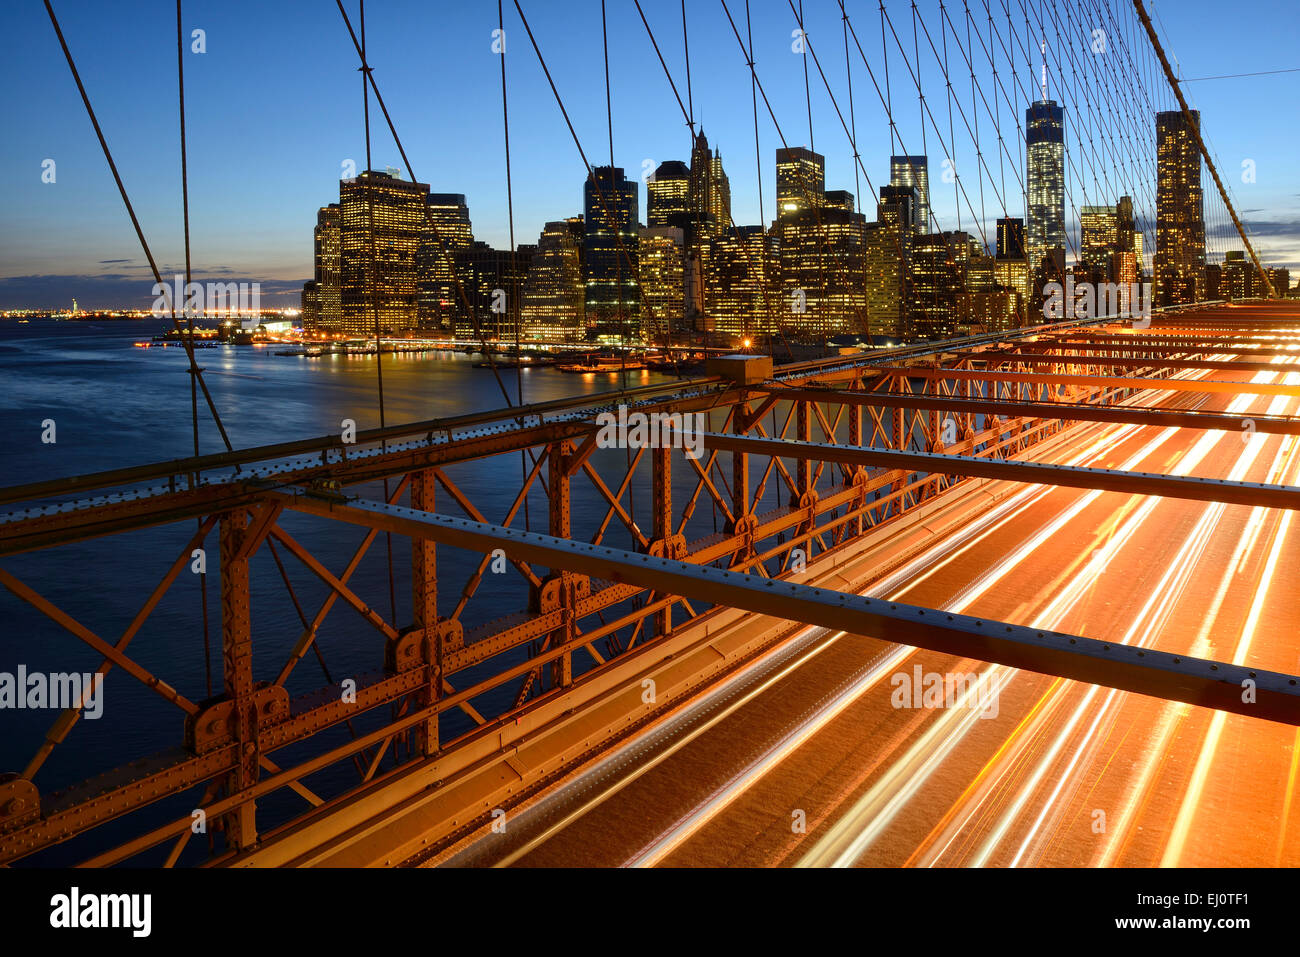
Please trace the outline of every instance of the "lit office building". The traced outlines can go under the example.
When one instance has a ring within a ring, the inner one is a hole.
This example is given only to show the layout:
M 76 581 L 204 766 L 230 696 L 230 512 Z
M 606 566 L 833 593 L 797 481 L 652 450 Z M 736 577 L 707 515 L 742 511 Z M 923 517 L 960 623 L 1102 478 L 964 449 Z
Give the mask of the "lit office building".
M 1036 318 L 1030 316 L 1028 312 L 1031 284 L 1027 259 L 996 259 L 994 265 L 994 278 L 995 286 L 1006 291 L 1015 297 L 1015 314 L 1018 320 L 1014 326 L 1039 324 L 1042 320 L 1041 310 Z
M 1201 176 L 1201 153 L 1199 143 L 1199 112 L 1192 111 L 1190 125 L 1181 111 L 1158 112 L 1156 120 L 1157 146 L 1157 208 L 1154 305 L 1158 307 L 1201 301 L 1204 297 L 1205 277 L 1205 233 Z
M 707 291 L 700 329 L 738 345 L 744 340 L 775 331 L 783 322 L 785 305 L 775 279 L 777 268 L 776 240 L 759 225 L 730 228 L 724 235 L 709 242 L 705 258 L 704 287 Z
M 866 312 L 866 334 L 901 339 L 908 336 L 909 256 L 915 233 L 916 188 L 912 186 L 883 186 L 877 208 L 877 222 L 866 225 L 864 241 Z
M 304 284 L 301 296 L 300 324 L 304 330 L 313 330 L 318 328 L 319 316 L 319 286 L 315 280 L 309 280 Z
M 1000 260 L 1026 260 L 1024 220 L 1019 218 L 1001 217 L 997 221 L 996 257 Z
M 462 281 L 455 268 L 455 258 L 472 247 L 474 241 L 468 208 L 463 194 L 430 193 L 427 199 L 429 228 L 418 257 L 419 287 L 419 318 L 421 327 L 451 334 L 465 329 L 468 316 L 466 305 L 467 294 L 457 284 Z
M 1063 108 L 1054 101 L 1044 99 L 1034 103 L 1026 110 L 1027 206 L 1026 250 L 1031 268 L 1035 272 L 1042 268 L 1042 259 L 1055 248 L 1064 249 L 1066 241 L 1064 213 L 1064 125 Z
M 715 150 L 710 162 L 712 186 L 709 202 L 709 212 L 713 222 L 717 224 L 716 229 L 718 233 L 732 226 L 731 199 L 729 180 L 723 168 L 720 151 Z
M 905 336 L 906 277 L 906 260 L 900 256 L 900 248 L 905 248 L 906 241 L 897 225 L 885 221 L 867 224 L 865 238 L 866 306 L 866 335 L 901 339 Z
M 894 186 L 883 186 L 880 190 L 881 197 L 877 205 L 877 220 L 882 223 L 887 222 L 893 225 L 902 227 L 905 233 L 915 233 L 916 212 L 918 207 L 916 191 L 914 187 Z
M 526 335 L 526 330 L 519 326 L 522 311 L 521 306 L 530 266 L 537 249 L 535 245 L 519 245 L 515 251 L 496 249 L 481 241 L 475 241 L 470 248 L 456 256 L 456 266 L 470 300 L 472 316 L 465 328 L 457 331 L 458 338 L 510 341 Z
M 823 206 L 827 208 L 839 210 L 850 213 L 854 212 L 854 195 L 846 190 L 829 190 L 824 193 Z
M 426 205 L 429 188 L 426 184 L 407 182 L 383 172 L 366 171 L 353 179 L 340 182 L 341 230 L 341 329 L 347 333 L 359 335 L 374 334 L 376 325 L 382 333 L 411 329 L 418 324 L 419 283 L 417 258 L 426 236 Z
M 955 326 L 959 334 L 977 334 L 987 332 L 1001 332 L 1019 327 L 1019 315 L 1020 299 L 1013 291 L 995 288 L 988 290 L 973 290 L 969 289 L 958 291 L 955 298 Z
M 636 340 L 641 336 L 640 298 L 637 277 L 638 188 L 636 182 L 627 180 L 621 167 L 595 167 L 584 185 L 584 211 L 585 308 L 587 325 L 597 337 Z
M 647 225 L 652 228 L 669 227 L 685 228 L 689 221 L 689 206 L 688 202 L 690 175 L 688 167 L 682 161 L 672 160 L 660 164 L 647 184 Z
M 781 313 L 788 328 L 805 335 L 819 336 L 863 330 L 866 322 L 866 301 L 865 220 L 863 216 L 838 208 L 823 207 L 787 217 L 778 223 L 776 230 L 779 246 Z
M 960 266 L 953 249 L 960 249 L 960 244 L 952 244 L 948 234 L 931 234 L 915 237 L 910 251 L 909 272 L 910 277 L 909 338 L 935 340 L 949 338 L 956 334 L 957 321 L 956 312 L 957 295 L 961 288 Z
M 822 155 L 802 147 L 776 149 L 776 192 L 778 224 L 816 208 L 825 198 L 825 163 Z
M 719 236 L 731 225 L 731 201 L 729 181 L 723 169 L 720 154 L 710 149 L 707 138 L 701 128 L 694 141 L 688 175 L 687 207 L 691 218 L 690 224 L 699 240 Z M 663 225 L 678 225 L 672 222 Z
M 522 316 L 524 335 L 528 339 L 569 343 L 580 342 L 585 339 L 585 291 L 582 260 L 584 229 L 581 216 L 546 223 L 531 259 L 523 289 Z
M 1265 295 L 1264 287 L 1251 260 L 1247 259 L 1244 250 L 1231 250 L 1226 253 L 1219 273 L 1218 298 L 1224 300 L 1239 300 L 1258 297 Z
M 1112 255 L 1119 250 L 1119 221 L 1118 208 L 1110 206 L 1086 206 L 1079 207 L 1080 235 L 1080 260 L 1100 281 L 1107 281 L 1110 270 Z
M 643 303 L 643 316 L 648 336 L 655 336 L 682 328 L 684 319 L 685 289 L 684 229 L 675 227 L 641 227 L 638 237 L 638 258 L 639 280 Z
M 1266 270 L 1276 296 L 1286 298 L 1290 290 L 1290 269 L 1282 267 L 1267 267 Z M 1267 295 L 1267 290 L 1261 290 L 1260 295 Z
M 313 232 L 314 258 L 314 280 L 317 290 L 316 296 L 317 304 L 314 314 L 312 327 L 327 331 L 337 331 L 341 329 L 341 227 L 340 208 L 338 204 L 330 204 L 319 209 L 316 225 Z
M 891 156 L 891 168 L 890 185 L 896 187 L 912 187 L 916 189 L 917 199 L 914 220 L 914 229 L 919 236 L 930 233 L 930 211 L 928 185 L 928 158 L 922 154 L 914 156 Z

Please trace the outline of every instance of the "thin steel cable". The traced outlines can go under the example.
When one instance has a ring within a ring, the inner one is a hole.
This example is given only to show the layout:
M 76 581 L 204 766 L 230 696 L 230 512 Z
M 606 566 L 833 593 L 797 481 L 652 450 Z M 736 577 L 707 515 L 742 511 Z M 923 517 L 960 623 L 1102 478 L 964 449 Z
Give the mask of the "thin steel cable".
M 605 88 L 607 105 L 607 122 L 609 153 L 610 184 L 613 188 L 613 173 L 615 166 L 614 151 L 612 98 L 609 69 L 607 21 L 605 0 L 601 0 L 601 17 Z M 616 316 L 620 333 L 620 376 L 623 391 L 627 392 L 627 363 L 626 328 L 623 305 L 622 259 L 617 259 L 616 264 L 616 285 L 617 309 Z M 628 487 L 629 499 L 629 517 L 635 526 L 635 482 L 631 482 Z M 625 461 L 629 472 L 633 470 L 631 443 L 625 443 Z
M 184 90 L 184 39 L 182 11 L 182 0 L 177 0 L 176 7 L 177 37 L 177 63 L 182 199 L 183 226 L 185 259 L 185 289 L 192 283 L 192 268 L 188 203 L 187 151 Z M 212 697 L 212 677 L 209 618 L 207 605 L 206 568 L 205 563 L 199 575 L 206 687 L 208 698 Z M 199 457 L 198 406 L 198 389 L 195 375 L 190 375 L 191 406 L 194 456 Z M 189 342 L 193 342 L 194 327 L 192 310 L 185 309 Z M 196 527 L 202 529 L 202 519 L 196 517 Z M 175 310 L 176 306 L 173 302 L 173 322 L 176 323 Z
M 509 120 L 506 69 L 506 47 L 504 42 L 500 54 L 502 107 L 508 222 L 512 277 L 516 307 L 518 311 L 515 323 L 515 336 L 516 358 L 515 364 L 517 399 L 520 406 L 524 406 L 522 371 L 520 351 L 520 328 L 522 324 L 522 303 L 519 299 L 518 282 L 518 267 L 513 217 L 513 196 L 509 133 Z M 527 481 L 529 467 L 527 453 L 521 449 L 521 481 Z M 502 0 L 498 0 L 498 22 L 499 36 L 504 37 L 505 33 Z M 529 503 L 530 495 L 525 495 L 523 505 L 526 530 L 531 530 Z
M 378 268 L 374 216 L 375 195 L 372 183 L 368 180 L 366 203 L 369 231 L 370 270 L 370 290 L 376 350 L 376 364 L 379 420 L 381 429 L 386 427 L 385 402 L 382 369 L 382 342 L 378 298 Z M 365 24 L 365 0 L 359 0 L 359 17 L 362 64 L 358 71 L 362 73 L 364 129 L 368 174 L 371 170 L 371 136 L 369 106 L 369 79 L 372 69 L 368 63 Z M 385 532 L 391 620 L 395 622 L 397 618 L 395 603 L 395 580 L 391 532 Z M 389 478 L 385 477 L 383 481 L 385 501 L 390 497 Z M 385 438 L 381 447 L 386 451 L 388 442 Z

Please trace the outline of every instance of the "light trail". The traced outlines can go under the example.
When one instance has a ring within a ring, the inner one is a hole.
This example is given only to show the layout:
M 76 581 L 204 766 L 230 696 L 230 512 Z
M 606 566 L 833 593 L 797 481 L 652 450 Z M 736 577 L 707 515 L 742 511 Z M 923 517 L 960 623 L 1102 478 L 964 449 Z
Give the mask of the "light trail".
M 913 649 L 901 646 L 865 670 L 844 690 L 820 708 L 809 718 L 797 726 L 653 841 L 635 853 L 624 865 L 628 867 L 646 867 L 653 866 L 738 797 L 755 781 L 800 747 L 893 669 L 897 668 Z
M 1174 605 L 1209 542 L 1226 506 L 1215 504 L 1206 510 L 1178 553 L 1168 565 L 1160 582 L 1122 640 L 1126 644 L 1149 645 L 1161 622 L 1167 621 Z M 1066 743 L 1076 722 L 1097 695 L 1095 686 L 1087 692 L 1065 729 L 1061 732 L 1010 810 L 1004 813 L 998 827 L 986 841 L 974 862 L 975 867 L 985 865 L 1014 822 L 1025 802 Z M 1123 700 L 1121 692 L 1110 691 L 1101 704 L 1096 717 L 1070 761 L 1061 773 L 1056 786 L 1046 797 L 1038 815 L 1012 861 L 1012 867 L 1020 864 L 1048 814 L 1056 808 L 1056 802 L 1071 775 L 1080 767 L 1087 746 L 1092 745 L 1102 721 Z M 1186 474 L 1206 457 L 1213 447 L 1225 438 L 1224 432 L 1204 436 L 1179 463 L 1174 473 Z M 1261 436 L 1253 437 L 1247 454 L 1239 459 L 1231 474 L 1234 479 L 1242 479 L 1262 448 Z M 1143 522 L 1159 500 L 1148 500 L 1133 521 Z M 1252 397 L 1239 397 L 1241 406 L 1233 411 L 1244 411 Z M 1138 630 L 1145 620 L 1144 635 L 1138 637 Z M 1054 687 L 1050 693 L 1063 694 L 1065 690 Z M 1283 398 L 1281 404 L 1289 404 L 1291 400 Z M 1151 607 L 1158 598 L 1158 607 Z
M 1159 500 L 1149 500 L 1122 524 L 1125 531 L 1110 536 L 1103 548 L 1095 552 L 1084 574 L 1077 577 L 1065 593 L 1059 595 L 1044 615 L 1036 620 L 1037 627 L 1053 627 L 1052 619 L 1058 620 L 1065 615 L 1083 590 L 1091 587 L 1088 571 L 1107 563 L 1152 512 Z M 1012 568 L 1022 562 L 1047 539 L 1102 493 L 1094 492 L 1085 496 L 1063 515 L 1045 527 L 961 596 L 967 603 L 976 599 Z M 1178 463 L 1175 474 L 1189 474 L 1224 439 L 1226 432 L 1205 433 Z M 1166 571 L 1166 580 L 1151 598 L 1163 598 L 1156 610 L 1162 619 L 1169 614 L 1174 594 L 1173 579 L 1185 577 L 1169 573 L 1189 568 L 1189 562 L 1175 560 Z M 1130 459 L 1125 468 L 1131 468 L 1138 462 L 1149 456 L 1178 430 L 1165 430 Z M 1189 536 L 1183 555 L 1190 558 L 1187 552 L 1198 553 L 1203 549 L 1212 523 L 1203 521 L 1200 534 Z M 832 862 L 838 865 L 850 863 L 871 843 L 869 839 L 854 842 Z M 1054 757 L 1064 745 L 1065 738 L 1084 713 L 1084 708 L 1078 708 L 1068 723 L 1066 734 L 1059 737 L 1049 753 L 1049 759 Z M 1145 617 L 1153 613 L 1150 600 L 1144 611 L 1132 624 L 1127 637 L 1131 639 Z M 1040 763 L 1031 783 L 1036 785 L 1052 762 L 1048 760 Z M 870 794 L 847 817 L 859 822 Z M 986 843 L 981 853 L 981 861 L 985 860 L 997 843 L 997 839 Z M 1032 790 L 1023 788 L 1014 809 L 1017 813 Z M 995 838 L 1001 838 L 1014 814 L 1003 815 L 1003 823 Z M 1243 397 L 1233 404 L 1237 411 L 1243 410 L 1253 397 Z M 1085 706 L 1095 697 L 1098 689 L 1094 688 L 1085 699 Z M 922 782 L 910 782 L 909 793 L 914 793 Z M 1089 738 L 1094 734 L 1101 716 L 1089 731 Z M 810 862 L 818 859 L 813 853 L 804 858 Z M 1111 692 L 1108 703 L 1119 693 Z M 1022 844 L 1022 853 L 1028 846 Z
M 680 738 L 648 760 L 640 764 L 632 771 L 584 802 L 521 846 L 493 863 L 492 867 L 506 867 L 523 857 L 554 836 L 575 821 L 607 800 L 761 694 L 841 639 L 847 633 L 837 632 L 767 678 L 761 683 L 684 736 Z M 599 775 L 601 768 L 614 763 L 621 755 L 636 745 L 630 744 L 583 776 L 585 780 Z M 793 640 L 815 641 L 829 633 L 824 629 L 808 629 Z M 675 719 L 684 721 L 689 715 L 689 710 Z M 743 677 L 738 676 L 727 685 L 733 685 Z
M 697 805 L 681 819 L 634 855 L 624 866 L 653 866 L 721 811 L 749 787 L 878 682 L 889 668 L 897 667 L 917 649 L 911 646 L 900 646 L 888 659 L 885 667 L 857 682 L 811 719 L 793 729 L 774 746 Z M 1027 508 L 1054 490 L 1053 486 L 1035 485 L 1018 491 L 978 520 L 961 534 L 946 540 L 938 550 L 915 558 L 878 584 L 872 592 L 889 591 L 895 581 L 912 587 L 918 579 L 918 568 L 926 568 L 920 579 L 935 573 L 1019 515 Z M 1102 453 L 1106 444 L 1114 444 L 1116 437 L 1104 429 L 1088 448 L 1073 453 L 1068 460 L 1071 465 L 1094 459 Z M 1136 433 L 1138 426 L 1127 425 L 1117 431 L 1123 438 Z M 901 591 L 889 597 L 899 598 Z
M 886 666 L 857 682 L 814 717 L 792 730 L 779 742 L 705 799 L 654 841 L 641 849 L 627 862 L 627 866 L 653 866 L 738 797 L 744 791 L 878 682 L 888 669 L 899 665 L 917 649 L 902 645 L 887 661 Z M 880 583 L 872 593 L 890 589 L 893 582 L 906 582 L 909 589 L 919 580 L 935 573 L 1019 515 L 1027 508 L 1054 490 L 1052 486 L 1036 485 L 1022 489 L 980 519 L 962 536 L 948 539 L 937 553 L 928 553 L 911 561 Z M 1090 446 L 1071 455 L 1070 464 L 1091 460 L 1103 453 L 1105 444 L 1114 444 L 1116 438 L 1105 429 Z M 1135 434 L 1139 426 L 1127 425 L 1117 431 L 1124 437 Z M 918 579 L 918 566 L 928 569 Z M 900 590 L 890 598 L 902 596 Z
M 1162 622 L 1167 621 L 1175 603 L 1209 541 L 1225 506 L 1217 503 L 1204 511 L 1193 531 L 1167 566 L 1160 580 L 1120 641 L 1142 647 L 1151 646 Z M 1028 782 L 1020 787 L 1018 797 L 1005 812 L 971 864 L 984 867 L 1016 821 L 1025 805 L 1065 747 L 1077 723 L 1092 704 L 1101 689 L 1093 685 L 1084 695 L 1067 724 L 1057 735 L 1050 749 L 1040 759 Z M 1012 867 L 1020 864 L 1071 775 L 1079 768 L 1087 746 L 1091 745 L 1102 722 L 1123 698 L 1121 692 L 1110 690 L 1101 702 L 1096 715 L 1071 759 L 1062 771 L 1055 786 L 1044 799 L 1039 812 L 1011 862 Z M 1190 474 L 1226 436 L 1220 432 L 1204 434 L 1177 463 L 1173 474 Z M 1139 510 L 1129 518 L 1127 540 L 1151 514 L 1162 500 L 1147 499 Z M 1233 478 L 1241 479 L 1263 446 L 1255 442 L 1233 468 Z M 1240 396 L 1229 411 L 1241 412 L 1254 401 L 1251 396 Z M 1054 687 L 1051 693 L 1066 694 L 1067 687 Z M 1074 596 L 1063 595 L 1054 600 L 1055 605 Z M 1277 377 L 1261 372 L 1256 378 L 1269 376 L 1270 381 Z

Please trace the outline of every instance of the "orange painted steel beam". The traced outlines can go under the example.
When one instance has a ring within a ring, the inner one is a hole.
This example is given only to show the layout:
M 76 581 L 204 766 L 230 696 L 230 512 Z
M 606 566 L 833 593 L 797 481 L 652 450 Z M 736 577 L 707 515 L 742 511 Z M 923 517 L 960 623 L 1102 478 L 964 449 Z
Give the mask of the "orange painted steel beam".
M 1038 365 L 1092 365 L 1131 368 L 1192 369 L 1217 371 L 1264 372 L 1280 372 L 1289 371 L 1289 367 L 1282 364 L 1250 360 L 1179 359 L 1132 356 L 1104 356 L 1077 352 L 1044 354 L 1036 352 L 1023 353 L 1011 352 L 989 352 L 982 354 L 979 359 L 990 362 L 1022 363 Z
M 1069 350 L 1075 353 L 1101 354 L 1110 352 L 1150 354 L 1156 356 L 1198 355 L 1219 354 L 1239 356 L 1282 357 L 1300 361 L 1300 345 L 1289 349 L 1235 345 L 1231 343 L 1197 343 L 1184 345 L 1149 342 L 1137 342 L 1118 337 L 1107 342 L 1096 341 L 1066 340 L 1053 342 L 1045 341 L 1017 344 L 1018 354 L 1027 352 L 1040 353 L 1056 350 Z
M 1233 504 L 1292 509 L 1300 508 L 1300 487 L 1287 486 L 1011 460 L 997 460 L 958 455 L 782 441 L 705 432 L 704 441 L 706 448 L 742 453 L 811 459 L 928 473 L 963 475 L 1034 484 L 1041 484 Z
M 1081 375 L 975 370 L 943 369 L 921 367 L 907 368 L 891 368 L 880 370 L 904 377 L 937 380 L 947 379 L 979 381 L 995 381 L 1055 385 L 1088 385 L 1159 391 L 1300 396 L 1300 385 L 1134 377 Z M 1287 367 L 1277 367 L 1275 371 L 1285 373 Z
M 677 595 L 807 624 L 869 636 L 950 655 L 971 658 L 1292 725 L 1300 725 L 1300 679 L 1290 675 L 1133 647 L 1069 634 L 1041 630 L 725 570 L 371 502 L 324 503 L 299 496 L 285 502 L 288 507 L 400 534 L 424 536 L 450 546 L 480 552 L 500 547 L 537 564 L 630 583 L 665 594 Z M 1255 700 L 1243 702 L 1242 688 L 1253 681 Z
M 862 392 L 826 389 L 773 389 L 773 394 L 794 401 L 810 401 L 872 407 L 937 410 L 968 414 L 1013 415 L 1028 418 L 1051 418 L 1076 421 L 1103 422 L 1241 432 L 1247 420 L 1254 422 L 1255 432 L 1300 435 L 1300 418 L 1261 415 L 1243 416 L 1145 406 L 1102 405 L 1070 403 L 979 399 L 905 393 Z

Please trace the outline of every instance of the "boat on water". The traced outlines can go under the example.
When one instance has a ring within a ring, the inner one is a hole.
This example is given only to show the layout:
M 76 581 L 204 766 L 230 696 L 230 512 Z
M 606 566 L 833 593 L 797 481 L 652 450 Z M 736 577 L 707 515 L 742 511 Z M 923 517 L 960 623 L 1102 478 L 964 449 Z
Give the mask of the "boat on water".
M 587 355 L 575 360 L 558 364 L 557 369 L 562 372 L 588 374 L 606 374 L 642 370 L 646 368 L 645 362 L 639 358 L 629 356 L 625 358 L 605 355 Z
M 669 356 L 660 354 L 647 357 L 645 361 L 646 366 L 649 370 L 666 374 L 672 374 L 695 373 L 703 370 L 705 366 L 705 356 L 703 352 L 692 353 L 682 352 L 675 355 Z

